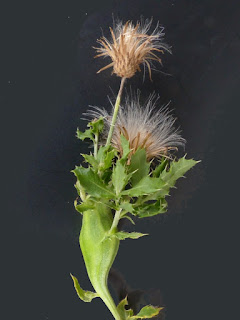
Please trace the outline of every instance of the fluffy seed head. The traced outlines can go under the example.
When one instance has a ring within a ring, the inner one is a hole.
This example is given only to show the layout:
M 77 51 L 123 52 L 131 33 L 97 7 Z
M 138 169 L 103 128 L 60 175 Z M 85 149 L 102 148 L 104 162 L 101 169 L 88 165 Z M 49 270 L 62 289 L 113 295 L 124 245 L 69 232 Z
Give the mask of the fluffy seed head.
M 152 24 L 152 20 L 137 22 L 136 26 L 131 21 L 127 21 L 124 25 L 120 20 L 113 29 L 110 26 L 111 40 L 109 40 L 104 36 L 96 41 L 102 46 L 94 49 L 99 53 L 94 57 L 111 57 L 112 62 L 98 71 L 98 73 L 108 68 L 113 67 L 113 73 L 120 77 L 131 78 L 138 71 L 140 71 L 140 64 L 144 64 L 144 69 L 146 65 L 148 67 L 150 79 L 151 79 L 151 67 L 154 60 L 161 63 L 161 60 L 156 53 L 164 53 L 164 50 L 171 52 L 169 47 L 162 42 L 164 34 L 163 31 L 164 27 L 159 27 L 159 22 L 151 34 L 147 34 Z
M 170 150 L 175 150 L 179 146 L 184 146 L 186 141 L 181 136 L 179 130 L 174 127 L 175 119 L 166 105 L 157 110 L 157 105 L 159 98 L 154 95 L 156 94 L 151 94 L 144 105 L 140 105 L 140 93 L 138 92 L 134 95 L 127 96 L 124 103 L 120 107 L 111 142 L 112 144 L 119 152 L 121 155 L 122 151 L 120 136 L 123 135 L 130 142 L 131 154 L 134 154 L 138 148 L 144 148 L 146 151 L 147 159 L 150 160 L 154 158 L 160 158 L 168 155 Z M 107 135 L 112 119 L 112 114 L 108 114 L 107 110 L 94 107 L 88 114 L 95 118 L 104 117 L 105 121 L 105 129 Z

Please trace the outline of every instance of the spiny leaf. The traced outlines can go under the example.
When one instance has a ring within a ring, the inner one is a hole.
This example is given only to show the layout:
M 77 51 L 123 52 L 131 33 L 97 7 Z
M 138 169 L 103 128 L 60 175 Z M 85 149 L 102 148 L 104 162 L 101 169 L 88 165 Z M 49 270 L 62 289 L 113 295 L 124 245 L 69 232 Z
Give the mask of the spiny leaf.
M 113 169 L 112 180 L 112 181 L 113 184 L 117 197 L 126 185 L 128 181 L 128 174 L 127 176 L 125 165 L 123 165 L 121 161 L 117 160 L 116 164 Z
M 83 212 L 94 208 L 94 203 L 91 201 L 85 201 L 87 202 L 83 202 L 80 204 L 75 204 L 75 208 L 78 212 L 82 214 Z
M 165 168 L 168 162 L 169 161 L 165 158 L 162 158 L 161 162 L 160 163 L 152 172 L 152 176 L 155 177 L 159 177 L 161 173 Z
M 88 127 L 91 127 L 91 131 L 95 134 L 101 133 L 104 127 L 104 124 L 103 117 L 99 117 L 101 118 L 94 120 L 88 124 Z
M 130 317 L 133 316 L 133 311 L 132 309 L 128 309 L 124 308 L 128 305 L 127 297 L 126 297 L 122 300 L 121 300 L 117 307 L 118 312 L 122 320 L 126 320 Z
M 70 274 L 72 278 L 74 285 L 76 291 L 79 298 L 85 302 L 90 302 L 95 298 L 100 296 L 96 293 L 90 291 L 86 291 L 81 288 L 78 281 L 76 277 L 75 277 L 71 274 Z
M 122 300 L 121 300 L 117 306 L 117 309 L 119 314 L 122 320 L 123 319 L 125 320 L 126 318 L 126 311 L 125 306 L 128 305 L 127 297 L 126 297 Z
M 164 197 L 168 195 L 169 193 L 170 188 L 174 187 L 175 184 L 178 179 L 184 176 L 184 174 L 196 164 L 199 162 L 192 159 L 185 159 L 185 156 L 177 161 L 173 161 L 171 162 L 169 170 L 168 171 L 166 167 L 160 175 L 160 179 L 165 182 L 164 183 L 164 184 L 160 190 L 152 194 L 149 194 L 145 199 L 145 201 L 154 200 L 156 200 Z
M 122 219 L 126 218 L 127 219 L 134 225 L 135 225 L 135 223 L 132 218 L 127 215 L 126 215 L 122 216 L 121 220 Z
M 115 237 L 119 239 L 120 240 L 124 240 L 128 238 L 135 239 L 137 239 L 143 236 L 147 235 L 149 234 L 144 234 L 136 232 L 131 232 L 131 233 L 120 231 L 112 235 Z
M 144 307 L 143 307 L 138 314 L 130 317 L 129 319 L 147 319 L 152 318 L 158 315 L 159 313 L 163 308 L 163 307 L 158 308 L 151 305 L 149 305 Z
M 101 170 L 105 170 L 111 167 L 112 165 L 112 161 L 113 159 L 116 155 L 117 151 L 114 149 L 111 150 L 106 152 L 105 158 L 104 159 L 102 164 L 101 162 Z
M 131 162 L 129 166 L 129 173 L 134 172 L 131 178 L 131 183 L 133 187 L 143 178 L 149 174 L 149 170 L 150 164 L 146 159 L 146 153 L 145 149 L 138 149 L 132 156 L 131 158 Z
M 83 132 L 81 132 L 77 127 L 76 137 L 81 140 L 83 141 L 84 140 L 88 138 L 89 139 L 93 141 L 94 141 L 94 137 L 92 133 L 92 130 L 90 129 L 88 129 Z
M 76 167 L 73 171 L 80 183 L 80 184 L 88 194 L 92 196 L 97 198 L 114 199 L 115 197 L 115 193 L 109 189 L 109 188 L 100 178 L 97 173 L 96 173 L 90 168 L 86 168 L 79 166 L 81 167 Z
M 99 162 L 99 170 L 103 171 L 111 167 L 112 165 L 112 161 L 114 157 L 115 157 L 117 152 L 116 149 L 115 149 L 110 146 L 101 146 L 98 151 L 97 159 Z
M 86 162 L 88 162 L 92 167 L 96 169 L 98 166 L 98 162 L 94 157 L 93 155 L 83 154 L 81 154 L 84 158 Z
M 123 161 L 126 160 L 130 152 L 130 148 L 129 141 L 124 137 L 126 136 L 121 135 L 120 140 L 121 138 L 121 143 L 123 154 L 122 153 L 122 158 L 121 158 Z
M 81 186 L 79 181 L 77 180 L 76 184 L 74 185 L 76 189 L 79 196 L 81 196 L 80 192 L 81 190 Z
M 128 195 L 132 197 L 136 197 L 144 195 L 151 194 L 159 190 L 164 186 L 164 182 L 161 179 L 157 178 L 152 178 L 148 176 L 146 176 L 136 184 L 133 188 L 126 190 L 125 189 L 122 193 L 122 195 Z
M 131 202 L 124 201 L 120 203 L 119 207 L 126 211 L 127 212 L 132 213 L 133 215 L 135 208 L 134 210 L 133 204 L 129 203 Z
M 108 146 L 100 146 L 98 152 L 97 156 L 97 160 L 101 163 L 102 161 L 103 163 L 106 156 L 107 151 L 108 152 L 110 147 Z
M 183 177 L 186 172 L 199 162 L 192 159 L 187 159 L 184 157 L 176 161 L 172 161 L 170 165 L 168 172 L 166 168 L 164 170 L 161 174 L 160 176 L 161 178 L 169 188 L 173 187 L 175 184 L 177 179 Z
M 149 204 L 146 204 L 146 203 L 140 206 L 136 207 L 135 212 L 135 213 L 139 218 L 150 217 L 158 214 L 165 213 L 167 210 L 167 202 L 166 200 L 162 198 L 153 203 Z

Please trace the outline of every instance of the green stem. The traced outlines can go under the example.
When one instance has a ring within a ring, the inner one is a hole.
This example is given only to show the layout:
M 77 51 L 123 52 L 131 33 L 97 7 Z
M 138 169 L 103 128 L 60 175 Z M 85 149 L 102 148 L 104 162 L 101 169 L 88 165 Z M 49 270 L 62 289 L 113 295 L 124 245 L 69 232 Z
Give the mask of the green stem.
M 116 320 L 123 320 L 119 314 L 119 313 L 115 304 L 110 294 L 108 289 L 107 288 L 103 288 L 107 290 L 102 290 L 101 289 L 100 297 L 108 308 L 109 310 L 112 314 L 115 319 Z M 104 291 L 104 293 L 102 292 Z
M 111 234 L 111 233 L 117 226 L 120 219 L 120 216 L 122 209 L 118 210 L 115 212 L 115 214 L 114 218 L 110 231 L 109 229 L 109 234 Z
M 94 149 L 94 157 L 96 160 L 97 156 L 98 146 L 98 142 L 99 134 L 97 133 L 95 134 Z
M 109 146 L 111 142 L 112 137 L 114 128 L 117 118 L 117 116 L 119 109 L 121 98 L 122 93 L 125 80 L 127 79 L 122 77 L 120 87 L 115 104 L 114 108 L 114 112 L 112 118 L 111 124 L 110 127 L 106 144 L 106 146 Z

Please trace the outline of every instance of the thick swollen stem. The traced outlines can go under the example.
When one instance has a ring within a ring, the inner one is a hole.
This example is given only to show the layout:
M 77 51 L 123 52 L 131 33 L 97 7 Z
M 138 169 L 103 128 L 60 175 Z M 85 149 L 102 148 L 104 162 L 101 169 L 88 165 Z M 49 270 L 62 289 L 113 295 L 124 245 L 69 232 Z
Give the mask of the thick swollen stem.
M 122 77 L 120 87 L 115 104 L 114 109 L 114 110 L 110 127 L 107 139 L 106 146 L 108 146 L 110 145 L 113 133 L 115 124 L 117 119 L 117 115 L 119 110 L 121 98 L 122 93 L 125 80 L 127 79 Z
M 111 237 L 109 233 L 111 228 L 111 235 L 117 232 L 117 228 L 115 226 L 112 230 L 113 218 L 111 210 L 110 208 L 103 204 L 99 204 L 93 209 L 84 211 L 83 215 L 82 228 L 80 234 L 80 244 L 86 267 L 89 278 L 95 290 L 106 305 L 116 320 L 123 320 L 119 314 L 116 306 L 110 294 L 107 286 L 108 274 L 119 248 L 119 240 L 113 236 Z

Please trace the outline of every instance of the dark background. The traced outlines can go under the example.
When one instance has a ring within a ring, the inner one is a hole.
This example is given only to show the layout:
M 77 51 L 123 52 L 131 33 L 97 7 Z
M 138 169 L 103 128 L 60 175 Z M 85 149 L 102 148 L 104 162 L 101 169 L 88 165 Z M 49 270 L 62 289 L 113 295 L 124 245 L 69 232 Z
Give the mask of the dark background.
M 146 232 L 151 235 L 137 241 L 127 240 L 122 242 L 110 279 L 117 290 L 113 295 L 128 293 L 134 303 L 141 296 L 142 302 L 165 306 L 165 320 L 228 319 L 234 304 L 232 294 L 236 277 L 232 277 L 237 253 L 236 225 L 238 194 L 236 185 L 238 172 L 240 73 L 240 6 L 238 1 L 159 0 L 99 1 L 7 1 L 1 11 L 2 50 L 1 86 L 3 93 L 1 97 L 2 142 L 1 147 L 2 172 L 1 255 L 1 288 L 3 292 L 1 314 L 1 319 L 61 320 L 86 319 L 111 319 L 111 314 L 98 298 L 89 305 L 80 301 L 74 291 L 69 272 L 73 273 L 78 279 L 83 288 L 91 290 L 78 244 L 78 236 L 81 225 L 81 217 L 74 211 L 73 204 L 76 194 L 74 187 L 75 179 L 70 170 L 82 160 L 80 154 L 88 150 L 86 145 L 75 138 L 76 127 L 84 128 L 86 124 L 80 117 L 90 104 L 109 108 L 107 96 L 117 92 L 120 80 L 108 70 L 96 75 L 97 70 L 105 65 L 106 61 L 92 59 L 95 53 L 92 48 L 101 34 L 101 27 L 108 36 L 108 27 L 112 25 L 112 13 L 125 21 L 131 19 L 135 22 L 140 16 L 153 17 L 155 24 L 158 20 L 165 28 L 165 41 L 172 46 L 173 55 L 166 54 L 163 58 L 163 67 L 160 72 L 153 72 L 153 83 L 147 77 L 143 84 L 141 73 L 127 82 L 127 87 L 139 88 L 144 99 L 154 90 L 161 95 L 161 104 L 170 101 L 187 142 L 186 148 L 187 156 L 203 160 L 179 182 L 169 199 L 169 210 L 167 214 L 136 222 L 135 231 Z M 124 229 L 133 230 L 127 223 Z

